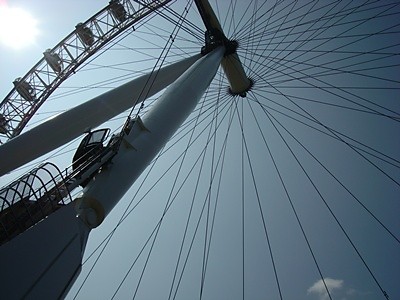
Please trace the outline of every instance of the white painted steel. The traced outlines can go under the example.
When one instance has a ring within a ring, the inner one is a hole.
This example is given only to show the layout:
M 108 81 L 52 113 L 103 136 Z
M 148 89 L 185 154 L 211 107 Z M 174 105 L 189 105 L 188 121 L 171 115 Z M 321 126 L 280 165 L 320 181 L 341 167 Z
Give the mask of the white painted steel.
M 62 299 L 80 272 L 83 253 L 85 248 L 89 230 L 76 215 L 73 203 L 63 207 L 0 247 L 0 257 L 1 299 Z
M 199 54 L 194 56 L 160 69 L 157 73 L 144 75 L 108 92 L 94 98 L 59 115 L 12 139 L 0 147 L 0 176 L 9 172 L 74 139 L 86 131 L 99 125 L 128 109 L 136 102 L 140 102 L 163 89 L 175 80 L 190 66 L 201 57 Z M 153 84 L 144 88 L 147 81 L 152 82 L 155 76 L 157 76 Z
M 130 133 L 126 135 L 119 151 L 110 164 L 98 174 L 94 178 L 83 191 L 83 196 L 77 201 L 78 213 L 90 228 L 98 226 L 143 171 L 190 114 L 209 85 L 216 73 L 224 52 L 224 47 L 220 47 L 198 61 L 171 85 L 148 113 L 144 116 L 142 121 L 136 121 Z

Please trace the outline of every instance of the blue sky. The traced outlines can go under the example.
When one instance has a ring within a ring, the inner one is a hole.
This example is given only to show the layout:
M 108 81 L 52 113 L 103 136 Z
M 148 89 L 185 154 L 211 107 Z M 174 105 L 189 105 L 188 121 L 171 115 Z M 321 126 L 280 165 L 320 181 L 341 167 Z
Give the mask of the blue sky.
M 115 299 L 163 299 L 175 294 L 180 299 L 243 299 L 280 299 L 279 289 L 283 299 L 329 299 L 318 268 L 333 299 L 385 299 L 378 285 L 393 299 L 399 298 L 400 255 L 399 244 L 387 231 L 399 238 L 399 149 L 400 80 L 399 73 L 399 21 L 400 5 L 394 1 L 333 2 L 327 1 L 296 3 L 281 0 L 277 6 L 259 1 L 219 1 L 217 6 L 211 1 L 228 36 L 234 36 L 239 42 L 239 54 L 250 77 L 254 79 L 254 88 L 246 99 L 227 96 L 227 83 L 222 72 L 218 73 L 204 99 L 188 121 L 170 142 L 154 166 L 146 171 L 99 228 L 92 231 L 86 251 L 82 273 L 66 299 L 110 299 L 115 293 Z M 156 16 L 65 81 L 46 102 L 33 119 L 30 126 L 122 83 L 152 68 L 174 27 L 160 16 Z M 73 30 L 76 24 L 85 20 L 107 5 L 107 1 L 21 1 L 6 1 L 9 6 L 20 6 L 37 19 L 38 35 L 32 45 L 16 50 L 0 43 L 0 92 L 4 96 L 12 89 L 12 80 L 25 74 L 41 57 L 44 50 L 52 47 Z M 199 51 L 202 43 L 181 28 L 166 59 L 166 63 Z M 51 154 L 51 160 L 65 167 L 69 164 L 76 142 Z M 162 216 L 166 203 L 172 203 L 163 219 L 141 280 L 142 271 L 154 237 L 151 233 Z M 113 232 L 127 207 L 130 213 L 118 227 L 104 251 L 101 243 Z M 203 28 L 194 6 L 189 9 L 188 20 Z M 116 130 L 124 123 L 125 115 L 104 125 Z M 184 0 L 171 6 L 178 14 L 182 14 Z M 0 179 L 2 185 L 18 175 L 12 174 Z M 371 277 L 359 254 L 371 271 Z M 152 108 L 149 100 L 144 110 Z M 376 220 L 386 225 L 386 231 Z

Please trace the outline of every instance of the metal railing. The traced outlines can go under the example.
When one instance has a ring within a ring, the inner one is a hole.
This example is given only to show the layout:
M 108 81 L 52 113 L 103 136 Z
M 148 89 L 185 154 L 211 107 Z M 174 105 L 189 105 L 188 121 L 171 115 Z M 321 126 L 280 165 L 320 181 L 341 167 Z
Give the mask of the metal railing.
M 61 172 L 55 164 L 49 162 L 45 163 L 34 169 L 0 190 L 0 245 L 10 240 L 30 227 L 34 225 L 60 208 L 73 201 L 70 193 L 76 188 L 84 185 L 100 170 L 102 166 L 108 163 L 117 152 L 120 144 L 121 136 L 116 136 L 110 140 L 108 145 L 88 158 L 81 162 L 78 161 L 78 167 L 70 166 Z
M 6 187 L 0 190 L 0 245 L 16 236 L 66 204 L 72 202 L 72 199 L 64 177 L 59 169 L 53 164 L 48 162 L 37 167 L 13 182 Z

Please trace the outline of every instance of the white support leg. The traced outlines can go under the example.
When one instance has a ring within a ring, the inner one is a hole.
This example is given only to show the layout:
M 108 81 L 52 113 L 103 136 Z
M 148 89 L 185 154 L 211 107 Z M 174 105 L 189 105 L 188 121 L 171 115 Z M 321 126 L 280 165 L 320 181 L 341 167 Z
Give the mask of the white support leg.
M 155 73 L 144 75 L 108 92 L 94 98 L 55 117 L 12 139 L 0 147 L 0 176 L 5 174 L 49 152 L 79 136 L 90 129 L 94 128 L 132 107 L 136 103 L 141 102 L 146 98 L 151 96 L 165 88 L 175 80 L 189 67 L 200 58 L 200 54 L 189 58 L 160 69 L 155 77 Z M 150 86 L 145 87 L 147 81 L 152 82 L 154 78 L 154 83 Z
M 151 110 L 143 117 L 143 121 L 136 121 L 129 135 L 125 136 L 118 153 L 109 165 L 96 175 L 83 191 L 83 196 L 77 200 L 77 206 L 78 214 L 87 225 L 91 228 L 98 226 L 157 154 L 160 150 L 164 146 L 193 110 L 215 75 L 224 53 L 224 48 L 220 47 L 199 60 L 172 84 Z

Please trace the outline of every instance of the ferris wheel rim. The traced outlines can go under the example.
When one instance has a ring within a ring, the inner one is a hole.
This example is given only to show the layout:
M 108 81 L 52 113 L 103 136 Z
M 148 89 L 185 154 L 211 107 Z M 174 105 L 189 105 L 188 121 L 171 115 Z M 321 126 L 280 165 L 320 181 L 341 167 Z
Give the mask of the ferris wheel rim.
M 74 74 L 88 60 L 123 33 L 144 21 L 153 12 L 175 1 L 171 0 L 154 1 L 154 3 L 143 3 L 135 1 L 126 1 L 122 4 L 118 1 L 111 0 L 109 4 L 84 22 L 77 24 L 75 29 L 52 48 L 44 51 L 44 55 L 23 77 L 19 77 L 13 82 L 14 86 L 0 104 L 0 145 L 5 143 L 9 139 L 19 135 L 41 106 L 62 83 Z M 134 2 L 138 7 L 134 8 Z

